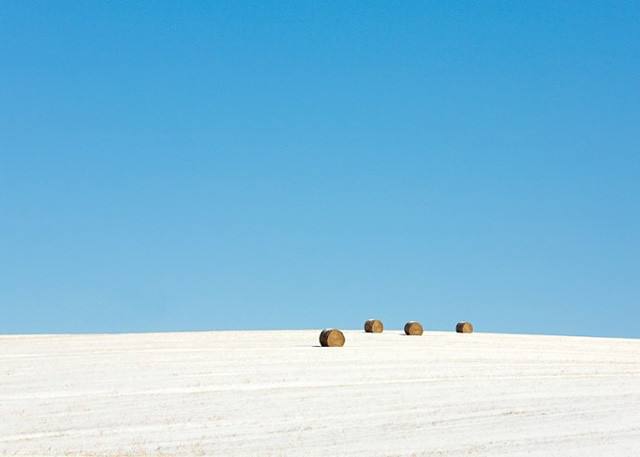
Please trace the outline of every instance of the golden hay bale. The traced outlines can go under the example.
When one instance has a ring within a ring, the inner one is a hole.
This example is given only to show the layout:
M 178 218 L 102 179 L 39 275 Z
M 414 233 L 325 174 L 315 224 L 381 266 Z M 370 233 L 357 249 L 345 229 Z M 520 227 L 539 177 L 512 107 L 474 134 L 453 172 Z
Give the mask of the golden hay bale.
M 382 333 L 384 328 L 382 321 L 375 319 L 368 319 L 364 324 L 364 331 L 368 333 Z
M 326 347 L 341 347 L 345 344 L 345 339 L 344 335 L 340 330 L 332 328 L 321 330 L 319 339 L 321 346 Z
M 406 335 L 422 335 L 423 333 L 423 328 L 421 324 L 419 322 L 415 321 L 410 321 L 405 324 L 404 329 Z
M 458 322 L 456 326 L 456 332 L 459 333 L 472 333 L 473 331 L 473 326 L 470 322 L 462 321 L 463 322 Z

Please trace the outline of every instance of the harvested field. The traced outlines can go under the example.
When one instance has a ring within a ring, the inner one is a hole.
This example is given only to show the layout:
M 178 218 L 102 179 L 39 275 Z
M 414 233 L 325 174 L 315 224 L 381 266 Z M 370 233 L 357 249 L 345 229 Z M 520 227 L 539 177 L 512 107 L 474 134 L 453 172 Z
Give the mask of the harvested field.
M 303 331 L 168 333 L 160 334 L 1 336 L 0 344 L 0 456 L 324 456 L 329 454 L 343 456 L 628 456 L 640 454 L 640 340 L 474 333 L 462 338 L 454 332 L 428 332 L 420 338 L 407 338 L 401 330 L 387 329 L 374 339 L 361 330 L 344 331 L 348 344 L 332 351 L 318 346 L 318 330 Z

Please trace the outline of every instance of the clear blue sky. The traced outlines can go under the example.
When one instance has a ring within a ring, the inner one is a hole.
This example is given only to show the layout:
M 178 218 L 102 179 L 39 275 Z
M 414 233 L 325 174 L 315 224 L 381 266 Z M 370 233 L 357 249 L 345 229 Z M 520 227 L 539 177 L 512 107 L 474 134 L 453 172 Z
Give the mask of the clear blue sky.
M 314 2 L 252 2 L 45 2 L 3 1 L 0 5 L 0 333 L 195 330 L 203 329 L 360 327 L 365 318 L 378 317 L 397 329 L 408 319 L 420 319 L 427 329 L 451 329 L 458 319 L 472 320 L 480 331 L 548 333 L 640 337 L 640 2 Z

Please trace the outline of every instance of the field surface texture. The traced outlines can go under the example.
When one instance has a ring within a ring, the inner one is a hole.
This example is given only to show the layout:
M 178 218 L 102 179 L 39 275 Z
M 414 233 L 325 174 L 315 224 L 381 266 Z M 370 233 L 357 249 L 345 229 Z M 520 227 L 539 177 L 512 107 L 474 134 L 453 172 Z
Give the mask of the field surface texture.
M 343 348 L 318 348 L 318 330 L 308 331 L 221 332 L 103 335 L 0 336 L 0 455 L 5 456 L 410 456 L 640 456 L 640 340 L 571 337 L 427 332 L 422 336 L 404 336 L 398 329 L 376 334 L 345 330 L 346 344 Z

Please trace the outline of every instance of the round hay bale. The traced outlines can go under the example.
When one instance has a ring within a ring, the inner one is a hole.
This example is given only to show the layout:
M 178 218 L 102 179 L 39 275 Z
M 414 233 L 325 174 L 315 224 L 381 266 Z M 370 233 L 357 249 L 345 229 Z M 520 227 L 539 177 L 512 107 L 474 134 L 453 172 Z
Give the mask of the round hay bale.
M 368 319 L 364 324 L 364 331 L 368 333 L 382 333 L 384 329 L 384 327 L 382 321 L 375 319 Z
M 340 330 L 332 328 L 321 330 L 319 339 L 321 346 L 326 347 L 341 347 L 345 344 L 345 339 L 344 335 Z
M 419 322 L 415 321 L 410 321 L 405 324 L 404 329 L 406 335 L 418 335 L 418 336 L 423 334 L 423 328 L 421 324 Z
M 456 332 L 459 333 L 472 333 L 473 331 L 473 326 L 470 322 L 462 321 L 463 322 L 458 322 L 456 326 Z

